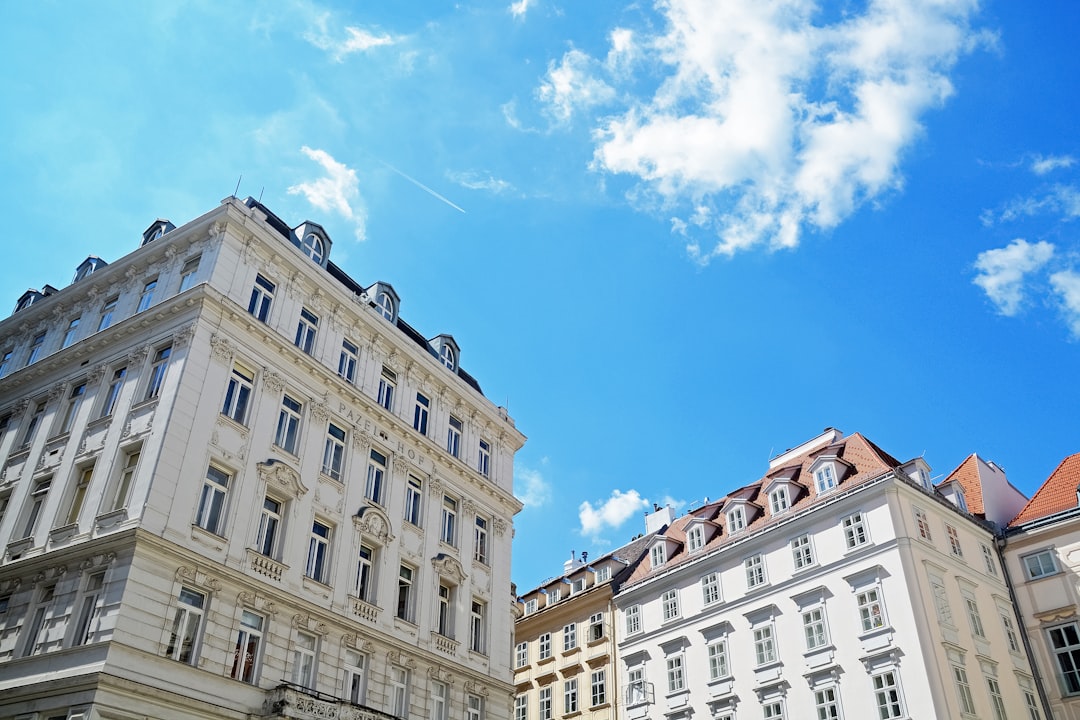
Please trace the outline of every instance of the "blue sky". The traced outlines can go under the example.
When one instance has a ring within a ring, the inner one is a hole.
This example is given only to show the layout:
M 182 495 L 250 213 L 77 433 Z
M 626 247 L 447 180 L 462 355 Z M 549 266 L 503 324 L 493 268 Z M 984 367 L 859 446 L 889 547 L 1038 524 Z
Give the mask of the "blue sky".
M 1079 4 L 961 0 L 854 2 L 670 0 L 662 3 L 475 2 L 272 3 L 9 2 L 0 4 L 0 184 L 0 205 L 10 233 L 0 284 L 12 304 L 27 287 L 64 286 L 88 252 L 113 260 L 134 248 L 140 232 L 159 216 L 186 223 L 234 192 L 259 197 L 291 225 L 313 218 L 335 239 L 333 259 L 361 282 L 388 281 L 401 293 L 403 317 L 428 336 L 449 331 L 462 347 L 462 361 L 495 403 L 506 405 L 530 440 L 518 455 L 515 487 L 527 506 L 515 521 L 514 579 L 523 590 L 558 572 L 571 551 L 606 552 L 644 529 L 643 508 L 669 500 L 680 510 L 760 477 L 769 457 L 830 427 L 862 432 L 903 461 L 921 454 L 943 476 L 973 451 L 999 463 L 1029 495 L 1065 455 L 1079 451 L 1080 363 L 1080 153 L 1076 134 Z

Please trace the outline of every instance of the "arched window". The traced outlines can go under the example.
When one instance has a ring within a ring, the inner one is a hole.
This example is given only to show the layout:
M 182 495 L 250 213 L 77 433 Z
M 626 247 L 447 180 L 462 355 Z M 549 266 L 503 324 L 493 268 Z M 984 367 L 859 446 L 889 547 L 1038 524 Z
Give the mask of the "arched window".
M 318 264 L 321 264 L 324 256 L 324 250 L 322 241 L 318 236 L 313 233 L 309 233 L 303 239 L 301 243 L 301 248 L 305 254 Z
M 394 305 L 392 297 L 387 292 L 383 291 L 378 293 L 376 301 L 376 308 L 381 315 L 387 320 L 392 322 L 394 318 Z
M 451 370 L 455 370 L 456 366 L 456 359 L 454 349 L 450 344 L 444 343 L 441 348 L 440 353 L 440 360 L 445 366 Z

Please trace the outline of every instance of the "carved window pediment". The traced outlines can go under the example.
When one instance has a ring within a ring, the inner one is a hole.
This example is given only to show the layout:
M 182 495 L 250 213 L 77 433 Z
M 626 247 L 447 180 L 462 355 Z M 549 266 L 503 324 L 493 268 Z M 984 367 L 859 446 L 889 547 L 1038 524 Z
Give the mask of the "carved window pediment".
M 257 464 L 259 476 L 269 487 L 285 492 L 293 497 L 298 499 L 308 492 L 308 488 L 301 482 L 299 472 L 280 460 L 270 459 Z

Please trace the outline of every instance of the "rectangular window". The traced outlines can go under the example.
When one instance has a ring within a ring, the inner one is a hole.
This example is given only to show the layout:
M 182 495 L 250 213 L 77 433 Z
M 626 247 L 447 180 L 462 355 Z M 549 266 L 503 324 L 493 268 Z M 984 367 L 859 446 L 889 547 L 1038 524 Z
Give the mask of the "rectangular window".
M 466 704 L 466 720 L 483 720 L 483 699 L 476 695 L 468 694 Z
M 72 639 L 71 646 L 77 646 L 88 644 L 97 627 L 97 623 L 101 607 L 105 573 L 99 572 L 88 576 L 82 599 L 77 622 Z
M 769 494 L 770 508 L 771 514 L 776 515 L 780 514 L 787 510 L 790 506 L 788 491 L 787 487 L 783 486 L 777 488 Z
M 486 518 L 479 516 L 475 516 L 474 539 L 474 561 L 483 564 L 488 564 L 488 531 L 487 533 L 488 522 Z
M 345 671 L 344 680 L 345 698 L 354 705 L 364 704 L 366 693 L 366 678 L 367 656 L 350 650 L 345 652 Z
M 528 642 L 521 642 L 516 645 L 515 652 L 515 668 L 520 668 L 525 667 L 528 663 Z
M 13 354 L 13 350 L 7 350 L 0 354 L 0 377 L 6 375 L 10 367 Z
M 118 296 L 113 296 L 105 301 L 101 310 L 98 331 L 104 330 L 110 326 L 112 322 L 119 298 Z
M 61 349 L 68 347 L 73 343 L 76 337 L 81 320 L 81 318 L 74 318 L 69 323 L 62 340 Z
M 1055 574 L 1058 572 L 1057 564 L 1053 549 L 1049 549 L 1025 556 L 1021 558 L 1027 577 L 1033 580 Z
M 711 642 L 707 647 L 707 651 L 709 666 L 709 676 L 710 680 L 716 680 L 729 676 L 729 671 L 727 645 L 726 640 L 721 639 Z
M 158 350 L 155 355 L 150 371 L 144 400 L 148 401 L 157 398 L 161 391 L 164 381 L 169 359 L 171 355 L 171 345 Z
M 21 653 L 23 657 L 34 655 L 44 650 L 44 645 L 41 635 L 52 608 L 55 591 L 55 584 L 41 588 L 31 619 L 24 631 L 26 635 Z
M 452 546 L 456 546 L 456 527 L 457 501 L 448 496 L 444 496 L 442 511 L 442 518 L 440 540 L 445 543 Z
M 661 600 L 662 600 L 663 621 L 667 622 L 676 619 L 680 617 L 680 611 L 678 594 L 676 589 L 671 589 L 663 593 Z
M 76 384 L 72 387 L 60 426 L 57 434 L 61 435 L 70 433 L 81 405 L 86 393 L 86 382 Z
M 339 358 L 338 375 L 347 382 L 351 384 L 355 383 L 357 365 L 359 350 L 358 346 L 344 338 L 341 353 Z
M 607 702 L 606 693 L 606 674 L 604 668 L 591 672 L 591 706 L 595 707 L 603 705 Z
M 355 589 L 355 596 L 366 602 L 371 602 L 374 596 L 374 585 L 375 581 L 374 568 L 375 550 L 369 546 L 361 544 L 359 549 Z
M 867 543 L 869 539 L 866 529 L 865 521 L 863 513 L 859 512 L 848 516 L 843 519 L 842 524 L 845 536 L 846 545 L 849 550 Z
M 451 415 L 449 419 L 447 441 L 447 451 L 454 457 L 460 457 L 460 448 L 463 425 L 461 420 Z
M 317 639 L 314 635 L 304 632 L 298 632 L 293 651 L 293 673 L 292 682 L 296 685 L 308 689 L 315 689 L 315 670 L 317 651 Z
M 923 509 L 917 507 L 913 507 L 914 519 L 915 517 L 917 531 L 920 538 L 932 543 L 932 535 L 928 517 L 926 513 Z
M 267 322 L 270 312 L 276 286 L 261 275 L 257 275 L 251 294 L 249 302 L 248 311 L 250 313 L 260 321 Z
M 552 689 L 549 685 L 539 689 L 539 720 L 551 720 L 552 716 Z
M 369 456 L 369 462 L 365 486 L 365 496 L 377 504 L 382 504 L 382 492 L 387 460 L 385 456 L 376 450 L 372 449 Z
M 76 483 L 69 504 L 65 524 L 73 524 L 77 522 L 83 506 L 88 488 L 94 472 L 94 463 L 77 470 Z
M 784 703 L 780 700 L 769 702 L 762 704 L 763 720 L 784 720 L 785 716 L 784 709 Z
M 486 477 L 490 476 L 490 464 L 491 450 L 490 443 L 482 437 L 479 441 L 479 447 L 478 462 L 477 466 L 478 472 Z
M 954 683 L 957 693 L 960 709 L 963 714 L 974 715 L 976 712 L 967 673 L 964 667 L 957 665 L 952 665 Z
M 393 404 L 394 393 L 396 386 L 397 378 L 396 373 L 384 366 L 381 373 L 377 399 L 378 403 L 387 410 L 393 411 Z
M 981 544 L 981 549 L 985 567 L 988 574 L 995 577 L 997 576 L 996 561 L 995 563 L 994 554 L 990 547 L 984 544 Z
M 821 607 L 813 608 L 802 613 L 802 618 L 806 643 L 806 647 L 808 651 L 823 647 L 828 644 L 828 635 L 825 621 L 824 610 Z
M 332 423 L 328 425 L 327 435 L 325 439 L 324 450 L 322 462 L 322 472 L 335 480 L 340 480 L 342 475 L 344 461 L 345 443 L 345 430 Z
M 528 704 L 527 702 L 528 696 L 524 694 L 520 694 L 515 697 L 514 710 L 514 720 L 528 720 Z
M 34 336 L 31 343 L 28 356 L 24 366 L 28 366 L 34 363 L 40 358 L 46 336 L 46 332 L 41 332 Z
M 126 377 L 126 367 L 121 367 L 114 370 L 113 375 L 104 396 L 99 417 L 104 418 L 112 415 L 115 411 L 120 392 Z
M 551 639 L 551 633 L 544 633 L 538 637 L 538 659 L 543 660 L 551 657 L 552 652 Z
M 578 712 L 578 685 L 576 677 L 564 681 L 564 715 Z
M 686 543 L 688 552 L 694 552 L 700 550 L 704 544 L 704 529 L 699 525 L 694 525 L 687 533 L 687 539 Z
M 36 404 L 33 412 L 30 417 L 23 435 L 21 447 L 28 447 L 32 442 L 44 416 L 47 405 L 47 401 L 41 401 Z
M 1007 715 L 1000 685 L 997 679 L 993 677 L 987 676 L 985 678 L 992 708 L 994 712 L 994 720 L 1007 720 Z
M 1003 608 L 999 608 L 999 612 L 1004 632 L 1009 650 L 1013 653 L 1018 654 L 1022 653 L 1021 645 L 1011 615 L 1011 611 Z
M 880 720 L 887 720 L 904 717 L 904 712 L 898 678 L 896 671 L 889 671 L 872 676 L 872 683 Z
M 438 595 L 438 610 L 436 631 L 445 637 L 453 638 L 453 607 L 455 606 L 454 597 L 454 588 L 449 585 L 444 583 L 440 583 Z
M 611 576 L 611 567 L 608 565 L 604 565 L 597 568 L 594 584 L 599 584 L 608 581 Z
M 474 598 L 471 604 L 470 621 L 470 648 L 473 652 L 480 653 L 486 653 L 486 604 Z
M 412 622 L 413 614 L 413 587 L 415 570 L 411 567 L 403 564 L 399 567 L 398 590 L 397 595 L 396 616 L 404 621 Z
M 240 626 L 235 644 L 234 655 L 230 675 L 234 679 L 251 684 L 256 684 L 261 656 L 264 618 L 250 611 L 244 610 L 241 615 Z
M 570 651 L 576 648 L 577 646 L 576 623 L 571 623 L 564 626 L 562 633 L 563 639 L 563 651 L 566 652 Z
M 302 308 L 294 341 L 295 346 L 310 355 L 313 350 L 315 342 L 319 320 L 318 317 L 305 308 Z
M 1058 666 L 1059 676 L 1063 694 L 1068 695 L 1080 694 L 1080 631 L 1076 622 L 1049 629 L 1048 632 L 1051 648 Z
M 445 683 L 437 681 L 433 681 L 431 687 L 431 711 L 430 720 L 447 720 L 448 687 Z
M 407 480 L 404 519 L 411 524 L 418 527 L 421 527 L 421 512 L 423 492 L 422 480 L 411 475 L 409 475 Z
M 391 665 L 390 670 L 390 687 L 391 709 L 392 714 L 400 718 L 404 718 L 409 717 L 408 710 L 409 672 L 404 668 L 395 665 Z
M 642 628 L 641 623 L 641 614 L 639 605 L 635 605 L 627 608 L 624 613 L 626 631 L 627 635 L 633 635 L 640 632 Z
M 730 533 L 738 532 L 746 528 L 746 515 L 744 510 L 740 505 L 731 509 L 727 514 L 728 528 Z
M 595 613 L 590 616 L 588 636 L 588 642 L 594 642 L 602 639 L 605 635 L 604 624 L 604 618 L 603 613 Z
M 268 557 L 276 557 L 278 530 L 281 520 L 282 503 L 269 496 L 265 496 L 256 541 L 256 550 L 261 554 Z
M 525 615 L 529 615 L 534 613 L 537 611 L 538 603 L 536 599 L 530 599 L 525 602 L 524 613 Z
M 759 666 L 775 662 L 777 658 L 775 645 L 774 630 L 772 623 L 755 628 L 753 632 L 756 664 Z
M 972 597 L 965 596 L 964 600 L 969 622 L 973 635 L 980 638 L 985 638 L 985 633 L 984 628 L 978 608 L 976 600 Z
M 937 578 L 931 577 L 930 581 L 932 593 L 934 597 L 937 616 L 939 623 L 948 626 L 953 626 L 953 618 L 949 601 L 946 589 L 942 581 Z
M 52 476 L 36 479 L 29 497 L 24 515 L 22 538 L 28 538 L 33 536 L 52 483 Z
M 763 557 L 760 553 L 744 560 L 744 566 L 748 588 L 753 588 L 762 585 L 766 582 L 766 577 Z
M 254 371 L 238 363 L 233 366 L 228 383 L 222 410 L 222 414 L 241 424 L 246 424 L 247 415 L 253 389 Z
M 815 708 L 817 712 L 816 716 L 817 720 L 841 720 L 839 699 L 836 687 L 827 687 L 815 691 Z
M 953 555 L 959 558 L 963 558 L 963 553 L 959 538 L 958 532 L 956 528 L 950 525 L 946 525 L 946 531 L 950 546 L 950 550 Z
M 230 475 L 216 466 L 210 465 L 203 483 L 195 520 L 196 525 L 216 535 L 222 535 L 225 517 L 225 511 Z
M 299 439 L 299 428 L 302 410 L 302 403 L 284 394 L 275 433 L 275 445 L 293 455 L 297 454 Z
M 653 568 L 657 568 L 663 566 L 666 561 L 666 547 L 662 542 L 653 546 L 650 551 L 650 563 Z
M 118 510 L 127 506 L 141 452 L 138 448 L 125 453 L 124 462 L 117 480 L 113 497 L 108 509 L 112 511 Z
M 184 292 L 195 284 L 196 275 L 200 264 L 201 256 L 197 255 L 186 260 L 181 270 L 181 278 L 178 292 Z
M 815 472 L 815 481 L 816 489 L 818 494 L 823 494 L 836 487 L 836 478 L 832 466 L 826 465 Z
M 857 603 L 863 632 L 868 632 L 885 626 L 883 607 L 878 589 L 874 588 L 857 594 Z
M 1039 710 L 1039 702 L 1036 696 L 1035 689 L 1031 678 L 1023 676 L 1018 676 L 1017 678 L 1024 698 L 1029 720 L 1042 720 L 1042 716 Z
M 144 311 L 150 307 L 153 301 L 153 298 L 157 283 L 157 277 L 146 282 L 143 289 L 137 306 L 136 313 Z
M 790 544 L 795 569 L 800 570 L 812 566 L 815 561 L 810 536 L 806 534 L 793 539 Z
M 305 573 L 307 577 L 324 584 L 328 584 L 328 577 L 331 531 L 329 526 L 316 520 L 313 524 L 309 542 L 309 549 Z
M 428 398 L 421 393 L 417 393 L 414 411 L 413 428 L 426 437 L 428 426 L 430 402 Z
M 666 668 L 668 692 L 672 693 L 681 691 L 685 689 L 684 659 L 682 655 L 676 655 L 666 658 Z
M 645 679 L 644 667 L 637 667 L 628 669 L 627 678 L 628 681 L 625 690 L 625 701 L 628 706 L 638 705 L 650 699 Z

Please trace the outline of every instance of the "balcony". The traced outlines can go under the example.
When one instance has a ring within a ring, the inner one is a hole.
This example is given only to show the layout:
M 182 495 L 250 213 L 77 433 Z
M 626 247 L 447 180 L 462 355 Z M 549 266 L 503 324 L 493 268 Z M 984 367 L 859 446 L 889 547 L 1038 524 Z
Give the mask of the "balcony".
M 280 581 L 283 574 L 287 568 L 282 564 L 249 548 L 247 552 L 250 569 L 275 581 Z
M 348 599 L 353 614 L 371 624 L 376 624 L 380 608 L 350 594 Z
M 396 720 L 396 716 L 364 706 L 355 705 L 344 700 L 287 684 L 283 684 L 268 692 L 264 705 L 264 713 L 261 717 L 270 720 Z
M 432 631 L 431 635 L 432 645 L 438 650 L 451 656 L 455 655 L 459 644 L 458 641 L 440 634 L 438 632 Z

